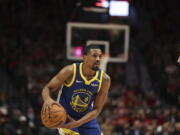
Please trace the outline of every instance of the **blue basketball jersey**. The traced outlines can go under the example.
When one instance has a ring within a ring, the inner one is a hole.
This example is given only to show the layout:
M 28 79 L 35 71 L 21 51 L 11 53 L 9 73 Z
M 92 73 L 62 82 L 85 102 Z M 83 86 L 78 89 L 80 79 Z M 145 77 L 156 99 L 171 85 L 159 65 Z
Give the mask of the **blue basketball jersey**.
M 95 75 L 91 80 L 87 80 L 83 74 L 82 69 L 82 64 L 84 63 L 75 63 L 73 64 L 74 68 L 74 71 L 73 76 L 71 82 L 67 84 L 65 83 L 62 89 L 62 91 L 60 99 L 60 103 L 65 109 L 70 116 L 77 120 L 78 119 L 79 119 L 89 112 L 92 111 L 93 107 L 93 102 L 97 94 L 101 88 L 102 82 L 103 70 L 99 69 L 97 70 Z

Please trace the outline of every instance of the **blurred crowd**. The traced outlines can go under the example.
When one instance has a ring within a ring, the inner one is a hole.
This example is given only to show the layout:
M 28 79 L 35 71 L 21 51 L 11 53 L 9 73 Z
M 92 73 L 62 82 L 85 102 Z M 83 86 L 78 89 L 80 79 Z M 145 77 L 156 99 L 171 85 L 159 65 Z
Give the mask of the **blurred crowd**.
M 177 2 L 171 3 L 164 2 L 164 8 L 159 1 L 152 0 L 148 2 L 143 1 L 133 2 L 134 13 L 136 13 L 136 21 L 128 23 L 131 27 L 129 59 L 127 63 L 117 64 L 108 63 L 107 72 L 112 77 L 112 83 L 107 102 L 102 112 L 98 118 L 98 120 L 105 135 L 180 135 L 180 75 L 179 68 L 176 63 L 178 55 L 177 47 L 180 43 L 179 39 L 180 31 L 178 26 L 180 19 L 177 14 L 178 6 Z M 44 85 L 64 66 L 73 62 L 66 59 L 65 40 L 65 25 L 71 16 L 72 9 L 76 6 L 76 1 L 70 4 L 70 0 L 65 1 L 58 0 L 39 2 L 31 0 L 15 2 L 8 0 L 0 1 L 0 16 L 1 20 L 0 25 L 0 85 L 0 135 L 54 135 L 59 133 L 55 130 L 49 130 L 43 126 L 40 120 L 40 113 L 42 104 L 41 91 Z M 3 87 L 5 82 L 8 85 L 13 87 Z M 70 8 L 66 12 L 65 8 L 68 4 Z M 54 93 L 54 98 L 58 93 Z

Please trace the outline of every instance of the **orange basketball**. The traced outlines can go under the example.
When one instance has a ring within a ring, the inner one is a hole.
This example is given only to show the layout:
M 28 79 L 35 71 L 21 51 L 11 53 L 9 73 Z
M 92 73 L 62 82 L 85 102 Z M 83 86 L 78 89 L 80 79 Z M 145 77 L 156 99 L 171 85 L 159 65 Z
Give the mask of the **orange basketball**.
M 49 117 L 42 113 L 42 110 L 41 113 L 41 120 L 44 126 L 50 129 L 53 129 L 60 128 L 60 125 L 63 125 L 65 122 L 67 118 L 67 115 L 65 110 L 62 106 L 57 104 L 53 104 L 50 111 L 51 112 L 50 115 L 51 113 L 50 117 Z

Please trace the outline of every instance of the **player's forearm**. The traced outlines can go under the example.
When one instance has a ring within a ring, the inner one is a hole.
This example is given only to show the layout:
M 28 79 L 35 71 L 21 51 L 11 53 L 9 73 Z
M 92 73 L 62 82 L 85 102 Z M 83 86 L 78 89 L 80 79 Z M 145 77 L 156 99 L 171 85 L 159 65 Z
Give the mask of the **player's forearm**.
M 42 91 L 42 97 L 44 101 L 49 98 L 50 98 L 51 94 L 51 93 L 50 89 L 46 86 L 45 86 Z
M 94 109 L 94 110 L 88 113 L 83 117 L 79 120 L 78 119 L 78 123 L 80 123 L 80 125 L 81 125 L 88 122 L 89 121 L 97 117 L 101 111 L 101 109 Z

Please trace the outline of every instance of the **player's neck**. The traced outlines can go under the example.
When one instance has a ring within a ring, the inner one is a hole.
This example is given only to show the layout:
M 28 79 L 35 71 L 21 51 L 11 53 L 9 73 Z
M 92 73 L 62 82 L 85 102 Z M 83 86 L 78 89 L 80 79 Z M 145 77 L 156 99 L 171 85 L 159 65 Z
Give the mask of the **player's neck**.
M 87 65 L 83 63 L 82 66 L 82 71 L 84 76 L 88 78 L 86 79 L 90 79 L 93 78 L 93 77 L 96 73 L 97 72 L 91 69 L 87 66 L 85 66 Z

